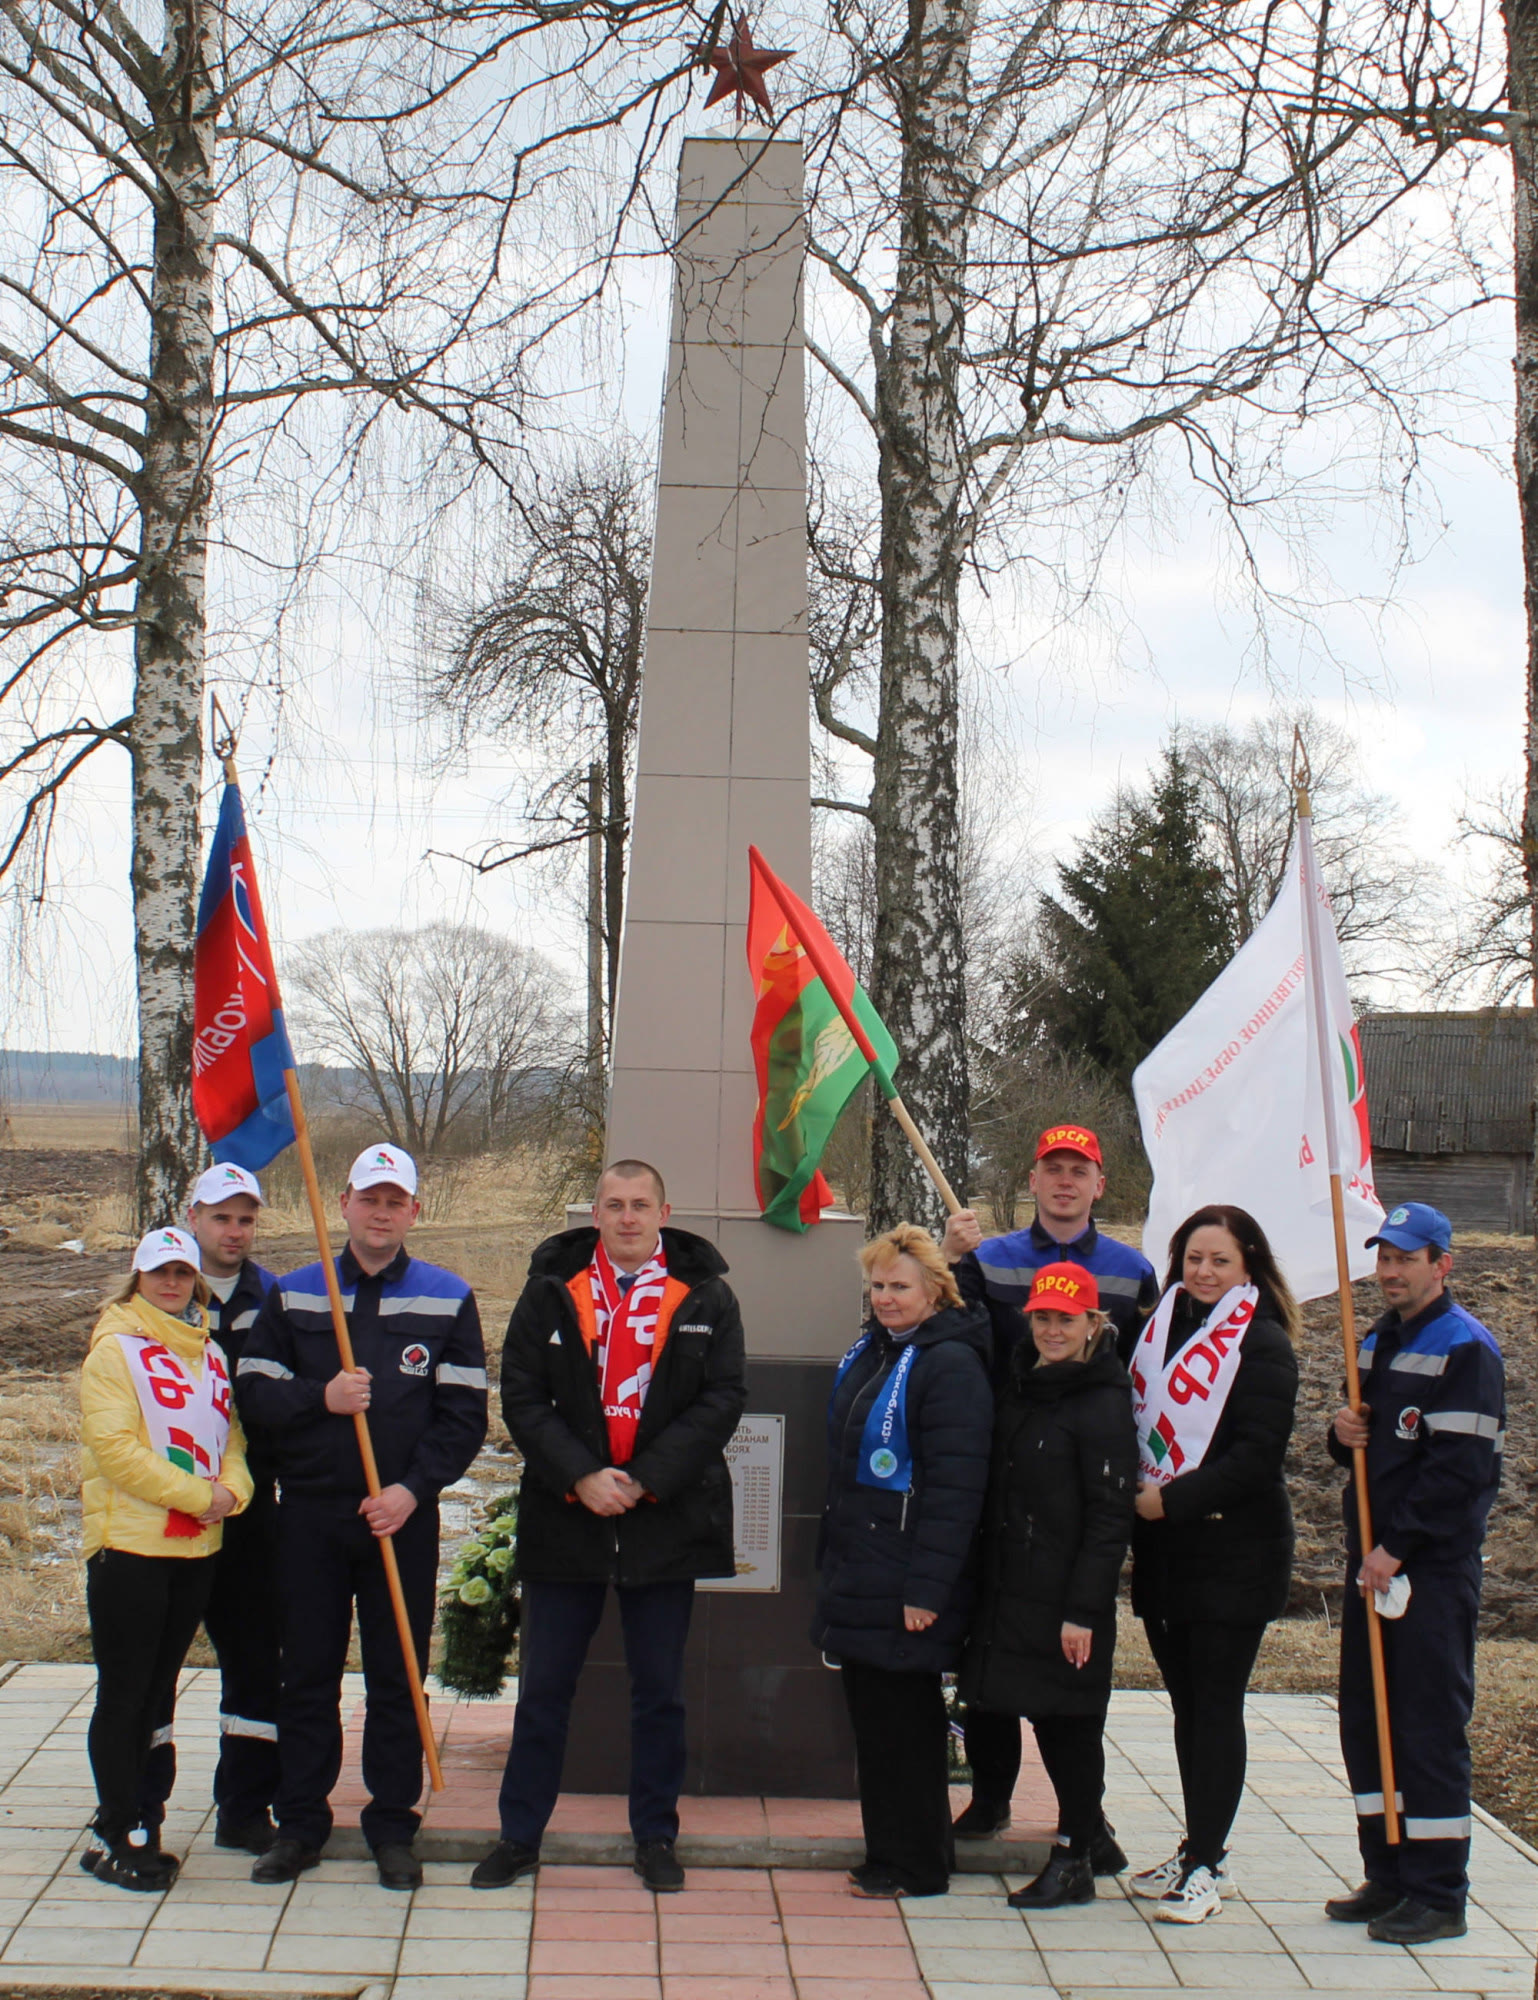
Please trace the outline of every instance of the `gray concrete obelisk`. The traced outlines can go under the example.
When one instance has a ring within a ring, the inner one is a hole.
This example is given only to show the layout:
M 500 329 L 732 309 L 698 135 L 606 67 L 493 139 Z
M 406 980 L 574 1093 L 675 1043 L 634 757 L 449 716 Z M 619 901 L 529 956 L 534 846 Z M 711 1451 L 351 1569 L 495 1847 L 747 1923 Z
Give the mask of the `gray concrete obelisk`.
M 779 1418 L 783 1448 L 778 1589 L 700 1593 L 688 1677 L 691 1790 L 835 1794 L 851 1789 L 851 1754 L 838 1686 L 809 1643 L 816 1527 L 823 1494 L 823 1414 L 834 1362 L 858 1328 L 857 1220 L 831 1217 L 802 1237 L 763 1224 L 755 1197 L 751 1136 L 756 1094 L 749 1037 L 755 997 L 745 958 L 750 842 L 801 895 L 810 891 L 802 157 L 799 142 L 742 134 L 685 140 L 680 170 L 676 262 L 630 869 L 614 1032 L 606 1157 L 647 1157 L 664 1173 L 677 1223 L 719 1243 L 744 1312 L 750 1362 L 749 1414 Z M 606 1621 L 584 1689 L 567 1781 L 580 1789 L 621 1790 L 627 1713 L 616 1630 Z

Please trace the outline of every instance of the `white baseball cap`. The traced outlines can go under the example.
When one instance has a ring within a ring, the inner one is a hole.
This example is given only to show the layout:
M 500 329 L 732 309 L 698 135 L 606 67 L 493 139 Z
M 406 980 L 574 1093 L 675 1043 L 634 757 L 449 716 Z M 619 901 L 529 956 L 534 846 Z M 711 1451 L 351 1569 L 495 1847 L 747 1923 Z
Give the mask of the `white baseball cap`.
M 136 1271 L 149 1271 L 174 1262 L 184 1262 L 197 1271 L 201 1271 L 200 1251 L 196 1241 L 188 1232 L 174 1227 L 153 1229 L 142 1238 L 134 1253 L 131 1267 Z
M 213 1206 L 234 1196 L 248 1196 L 260 1205 L 266 1205 L 259 1181 L 253 1173 L 231 1162 L 214 1164 L 200 1176 L 191 1193 L 188 1204 L 189 1211 L 200 1205 Z
M 386 1143 L 366 1148 L 355 1160 L 348 1174 L 348 1186 L 355 1190 L 386 1184 L 399 1187 L 414 1198 L 418 1188 L 418 1173 L 414 1161 L 401 1147 Z

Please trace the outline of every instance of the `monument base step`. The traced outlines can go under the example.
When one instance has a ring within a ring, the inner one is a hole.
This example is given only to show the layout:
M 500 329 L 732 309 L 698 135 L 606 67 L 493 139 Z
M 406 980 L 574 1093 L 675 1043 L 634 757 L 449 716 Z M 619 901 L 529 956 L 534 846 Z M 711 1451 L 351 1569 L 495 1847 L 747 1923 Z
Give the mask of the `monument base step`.
M 678 1843 L 678 1857 L 686 1868 L 765 1868 L 847 1870 L 865 1860 L 862 1841 L 838 1835 L 772 1835 L 744 1832 L 682 1834 Z M 1036 1875 L 1045 1865 L 1050 1847 L 1047 1834 L 1029 1829 L 1016 1836 L 958 1843 L 956 1872 Z M 540 1853 L 545 1864 L 631 1867 L 633 1848 L 629 1833 L 551 1830 L 547 1832 Z M 482 1858 L 496 1836 L 488 1831 L 427 1824 L 418 1835 L 415 1849 L 423 1861 L 470 1864 Z M 337 1827 L 324 1851 L 327 1859 L 367 1859 L 368 1850 L 357 1827 Z

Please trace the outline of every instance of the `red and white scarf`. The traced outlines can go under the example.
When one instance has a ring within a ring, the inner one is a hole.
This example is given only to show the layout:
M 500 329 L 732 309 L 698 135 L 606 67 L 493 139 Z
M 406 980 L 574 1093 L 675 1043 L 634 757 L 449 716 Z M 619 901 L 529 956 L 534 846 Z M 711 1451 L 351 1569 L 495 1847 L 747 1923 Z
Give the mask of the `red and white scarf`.
M 627 1292 L 622 1294 L 613 1265 L 600 1242 L 589 1273 L 597 1325 L 596 1346 L 601 1394 L 612 1463 L 618 1466 L 630 1462 L 644 1402 L 653 1371 L 652 1351 L 668 1276 L 660 1238 L 654 1256 L 636 1272 Z
M 221 1349 L 212 1339 L 205 1344 L 202 1373 L 196 1376 L 166 1345 L 147 1336 L 122 1333 L 115 1335 L 123 1351 L 153 1451 L 180 1469 L 213 1482 L 218 1476 L 230 1428 L 231 1399 L 227 1365 Z M 202 1533 L 201 1525 L 193 1515 L 171 1508 L 164 1531 L 166 1537 L 191 1537 Z
M 1142 1478 L 1160 1487 L 1202 1464 L 1239 1369 L 1244 1334 L 1254 1315 L 1260 1294 L 1254 1285 L 1234 1286 L 1218 1301 L 1194 1335 L 1168 1363 L 1165 1359 L 1170 1323 L 1183 1286 L 1174 1285 L 1165 1293 L 1133 1351 L 1131 1369 Z

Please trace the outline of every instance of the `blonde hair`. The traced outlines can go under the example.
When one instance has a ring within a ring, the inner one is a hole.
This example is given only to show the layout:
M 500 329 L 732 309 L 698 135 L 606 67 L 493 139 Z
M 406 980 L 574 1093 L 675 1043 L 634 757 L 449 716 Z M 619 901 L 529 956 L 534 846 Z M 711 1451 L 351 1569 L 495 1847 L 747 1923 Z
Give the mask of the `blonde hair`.
M 860 1266 L 867 1280 L 876 1268 L 905 1255 L 920 1266 L 929 1296 L 945 1306 L 960 1306 L 963 1302 L 950 1267 L 933 1238 L 927 1231 L 914 1224 L 901 1224 L 864 1244 L 859 1253 Z
M 128 1304 L 138 1292 L 141 1273 L 132 1268 L 122 1282 L 106 1294 L 103 1300 L 103 1305 Z M 207 1308 L 212 1298 L 212 1292 L 206 1278 L 200 1273 L 195 1273 L 193 1297 L 200 1306 Z
M 1087 1310 L 1084 1316 L 1091 1320 L 1091 1328 L 1083 1356 L 1086 1361 L 1097 1351 L 1108 1329 L 1112 1325 L 1110 1314 L 1102 1310 Z M 1027 1319 L 1033 1319 L 1036 1311 L 1046 1309 L 1061 1311 L 1059 1307 L 1044 1308 L 1038 1307 L 1035 1311 L 1027 1310 Z

